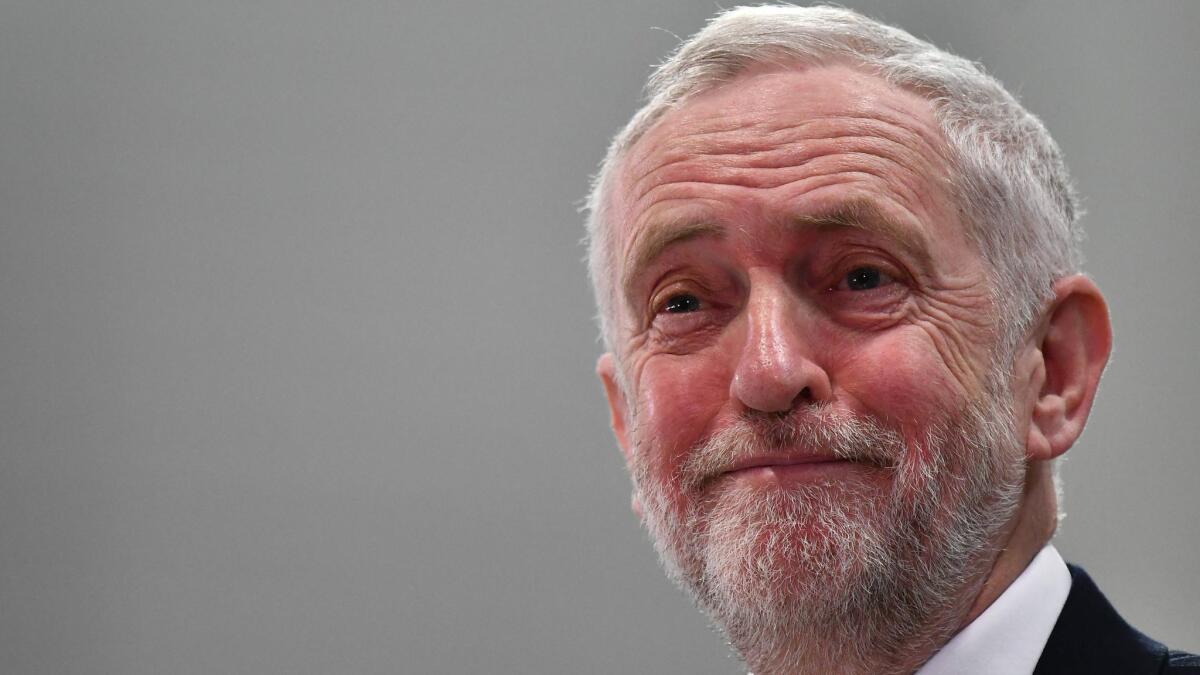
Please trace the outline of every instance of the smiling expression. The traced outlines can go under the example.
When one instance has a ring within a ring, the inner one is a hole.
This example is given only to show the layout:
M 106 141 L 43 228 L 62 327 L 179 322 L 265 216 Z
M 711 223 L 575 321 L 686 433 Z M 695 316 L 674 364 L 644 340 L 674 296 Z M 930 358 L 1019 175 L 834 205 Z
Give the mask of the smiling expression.
M 656 474 L 673 475 L 691 448 L 747 412 L 783 413 L 805 402 L 827 404 L 843 412 L 874 417 L 913 441 L 933 422 L 947 420 L 981 389 L 996 331 L 985 263 L 968 239 L 950 195 L 945 145 L 928 101 L 849 67 L 753 71 L 670 112 L 633 147 L 623 165 L 612 206 L 617 231 L 620 308 L 615 349 L 635 410 L 636 430 Z
M 849 67 L 751 71 L 668 112 L 623 158 L 609 205 L 614 230 L 617 308 L 613 354 L 600 360 L 617 434 L 635 481 L 635 499 L 667 569 L 725 629 L 735 645 L 753 644 L 766 626 L 810 639 L 809 650 L 857 636 L 875 645 L 904 644 L 918 626 L 934 625 L 930 612 L 953 611 L 966 570 L 977 569 L 1015 509 L 1023 468 L 1006 368 L 995 356 L 997 326 L 987 265 L 969 240 L 951 194 L 946 146 L 928 101 Z

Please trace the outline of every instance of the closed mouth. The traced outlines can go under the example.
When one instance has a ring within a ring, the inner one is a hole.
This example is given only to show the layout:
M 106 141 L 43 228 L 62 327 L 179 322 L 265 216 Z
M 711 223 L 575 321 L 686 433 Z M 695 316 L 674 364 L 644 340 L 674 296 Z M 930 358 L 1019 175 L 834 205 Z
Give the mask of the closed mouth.
M 844 463 L 850 461 L 845 459 L 830 455 L 805 455 L 801 456 L 754 458 L 738 462 L 722 473 L 726 475 L 755 469 L 825 464 Z

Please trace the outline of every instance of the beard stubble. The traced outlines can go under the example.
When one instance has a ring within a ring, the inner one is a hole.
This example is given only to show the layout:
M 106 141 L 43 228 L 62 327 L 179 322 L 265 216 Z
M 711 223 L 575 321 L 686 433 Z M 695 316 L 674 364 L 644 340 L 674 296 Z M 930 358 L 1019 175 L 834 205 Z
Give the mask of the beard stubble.
M 656 476 L 645 448 L 639 446 L 634 471 L 635 489 L 645 508 L 645 521 L 666 572 L 727 635 L 732 646 L 759 672 L 887 672 L 919 650 L 938 645 L 957 628 L 956 619 L 971 600 L 962 593 L 990 555 L 997 534 L 1017 509 L 1025 465 L 1014 436 L 1011 413 L 995 393 L 997 387 L 946 419 L 927 426 L 920 438 L 911 442 L 873 418 L 821 405 L 784 415 L 748 414 L 691 449 L 675 476 Z M 751 484 L 721 475 L 740 458 L 808 451 L 826 453 L 861 465 L 861 479 L 781 485 Z

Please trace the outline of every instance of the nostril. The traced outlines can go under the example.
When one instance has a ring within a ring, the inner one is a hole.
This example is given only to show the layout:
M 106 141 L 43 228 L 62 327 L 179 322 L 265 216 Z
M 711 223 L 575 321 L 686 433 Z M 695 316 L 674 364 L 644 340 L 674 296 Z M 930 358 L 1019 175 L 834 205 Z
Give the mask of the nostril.
M 813 395 L 811 389 L 806 386 L 799 392 L 797 396 L 797 400 L 807 401 L 811 401 L 813 399 Z

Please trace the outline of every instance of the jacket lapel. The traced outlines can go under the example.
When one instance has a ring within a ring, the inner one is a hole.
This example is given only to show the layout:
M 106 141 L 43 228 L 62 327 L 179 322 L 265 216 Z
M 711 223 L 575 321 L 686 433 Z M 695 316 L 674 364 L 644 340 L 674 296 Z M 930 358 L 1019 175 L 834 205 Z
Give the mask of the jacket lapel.
M 1122 619 L 1088 575 L 1079 567 L 1068 565 L 1072 579 L 1072 586 L 1065 604 L 1034 671 L 1034 675 L 1054 675 L 1062 673 L 1081 673 L 1135 675 L 1160 673 L 1168 652 L 1163 645 L 1141 634 Z

